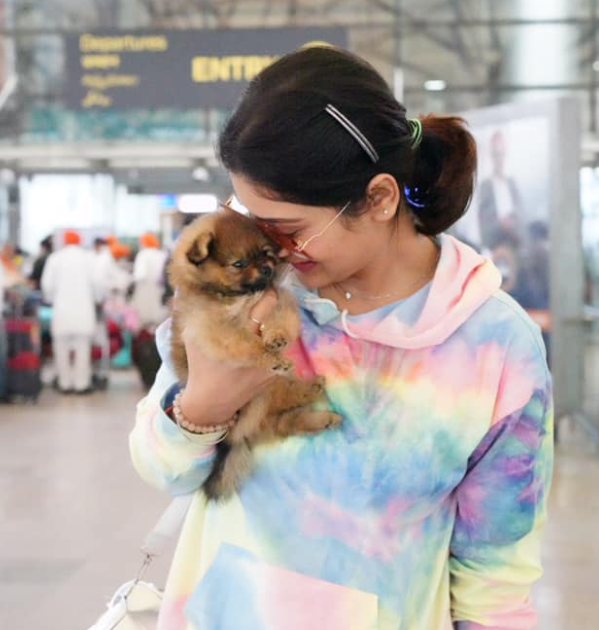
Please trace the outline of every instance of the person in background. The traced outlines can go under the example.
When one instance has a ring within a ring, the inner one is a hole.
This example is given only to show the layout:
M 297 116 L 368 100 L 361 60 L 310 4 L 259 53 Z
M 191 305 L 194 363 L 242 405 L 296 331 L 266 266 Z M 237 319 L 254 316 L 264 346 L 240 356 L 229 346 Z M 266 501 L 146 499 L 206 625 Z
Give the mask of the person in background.
M 132 299 L 132 304 L 138 311 L 141 326 L 155 326 L 164 320 L 166 312 L 163 302 L 163 269 L 168 255 L 160 249 L 160 244 L 156 235 L 148 232 L 140 236 L 140 249 L 135 258 L 133 270 L 133 279 L 134 285 Z
M 80 235 L 76 231 L 68 230 L 64 232 L 64 247 L 49 256 L 41 278 L 41 286 L 45 300 L 52 305 L 51 332 L 58 379 L 58 389 L 63 393 L 87 394 L 92 391 L 91 345 L 96 322 L 95 305 L 100 298 L 101 288 L 96 279 L 92 260 L 89 254 L 81 245 Z
M 19 264 L 21 259 L 17 253 L 17 248 L 9 243 L 5 243 L 0 250 L 0 266 L 2 266 L 4 274 L 4 285 L 6 289 L 17 285 L 25 284 L 25 280 L 22 275 Z
M 40 252 L 34 262 L 29 278 L 30 283 L 34 289 L 39 291 L 41 288 L 41 279 L 45 265 L 49 256 L 53 250 L 53 239 L 52 235 L 49 235 L 40 242 Z
M 4 292 L 6 284 L 6 276 L 4 266 L 0 264 L 0 319 L 4 312 Z
M 526 309 L 547 310 L 550 305 L 550 251 L 549 228 L 547 222 L 540 220 L 535 220 L 528 225 L 529 241 L 529 246 L 524 264 L 526 296 L 519 300 L 522 306 Z
M 120 268 L 116 261 L 108 240 L 97 236 L 94 240 L 93 262 L 94 270 L 100 289 L 103 301 L 111 296 L 113 292 L 121 293 L 125 293 L 130 282 L 130 278 L 126 271 Z
M 549 360 L 551 359 L 551 330 L 552 326 L 550 311 L 550 242 L 549 227 L 546 221 L 540 220 L 535 220 L 528 225 L 529 243 L 527 254 L 523 262 L 522 277 L 522 290 L 520 296 L 515 296 L 521 305 L 541 328 Z

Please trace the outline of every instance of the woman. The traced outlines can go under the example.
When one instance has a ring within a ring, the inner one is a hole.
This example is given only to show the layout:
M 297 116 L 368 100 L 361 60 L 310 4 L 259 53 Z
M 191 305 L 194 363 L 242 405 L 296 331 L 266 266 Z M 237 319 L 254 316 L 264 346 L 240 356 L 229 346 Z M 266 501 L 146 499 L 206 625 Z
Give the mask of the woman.
M 296 437 L 255 450 L 255 470 L 236 497 L 226 503 L 208 504 L 197 491 L 171 568 L 160 627 L 198 629 L 449 630 L 533 628 L 534 614 L 529 598 L 530 585 L 540 574 L 538 543 L 543 520 L 552 459 L 550 379 L 539 332 L 515 302 L 500 290 L 501 277 L 491 262 L 444 233 L 465 211 L 471 197 L 476 160 L 474 141 L 459 119 L 431 117 L 410 121 L 381 78 L 365 61 L 333 48 L 310 48 L 283 57 L 254 80 L 220 137 L 220 154 L 241 203 L 279 243 L 294 269 L 292 284 L 302 311 L 303 334 L 291 353 L 302 375 L 324 374 L 331 408 L 344 416 L 342 427 L 311 437 Z M 136 467 L 147 481 L 177 494 L 197 490 L 210 470 L 214 444 L 222 439 L 227 422 L 270 376 L 207 361 L 198 347 L 187 347 L 191 374 L 180 398 L 180 411 L 195 431 L 183 432 L 165 412 L 180 387 L 168 366 L 168 327 L 160 331 L 163 366 L 150 395 L 140 403 L 130 446 Z M 259 321 L 272 305 L 261 303 L 251 319 Z

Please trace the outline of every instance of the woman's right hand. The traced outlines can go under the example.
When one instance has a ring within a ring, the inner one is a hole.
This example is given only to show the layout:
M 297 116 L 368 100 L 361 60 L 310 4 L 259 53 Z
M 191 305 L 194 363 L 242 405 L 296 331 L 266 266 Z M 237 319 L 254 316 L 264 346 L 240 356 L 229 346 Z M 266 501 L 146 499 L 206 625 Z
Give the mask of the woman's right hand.
M 237 410 L 249 402 L 274 376 L 272 372 L 259 368 L 233 367 L 228 363 L 207 358 L 198 345 L 186 344 L 186 352 L 188 364 L 188 380 L 180 402 L 181 410 L 186 419 L 193 424 L 219 424 L 224 423 L 233 417 Z M 251 317 L 262 322 L 277 304 L 277 296 L 274 290 L 268 292 L 252 310 Z M 251 320 L 248 324 L 255 334 L 259 334 L 259 324 Z

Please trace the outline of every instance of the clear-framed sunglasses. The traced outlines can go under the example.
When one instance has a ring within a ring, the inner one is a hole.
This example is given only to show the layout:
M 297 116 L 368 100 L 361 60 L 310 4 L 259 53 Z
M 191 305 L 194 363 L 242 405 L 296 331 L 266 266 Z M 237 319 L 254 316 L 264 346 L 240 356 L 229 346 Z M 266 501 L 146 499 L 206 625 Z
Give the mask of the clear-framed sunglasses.
M 317 233 L 304 240 L 296 238 L 292 235 L 283 233 L 273 225 L 267 221 L 253 217 L 245 207 L 238 201 L 234 195 L 231 195 L 223 205 L 225 207 L 236 212 L 240 212 L 253 218 L 260 230 L 265 234 L 280 247 L 291 253 L 298 254 L 302 254 L 313 240 L 320 237 L 332 226 L 351 204 L 349 200 L 324 227 Z

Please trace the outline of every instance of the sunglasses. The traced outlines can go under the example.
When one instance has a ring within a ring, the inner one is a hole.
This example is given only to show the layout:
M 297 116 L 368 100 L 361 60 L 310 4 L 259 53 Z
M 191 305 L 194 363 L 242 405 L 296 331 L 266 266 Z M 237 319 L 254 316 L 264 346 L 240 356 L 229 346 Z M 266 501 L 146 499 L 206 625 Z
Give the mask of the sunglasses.
M 328 229 L 345 211 L 349 206 L 351 202 L 349 200 L 334 217 L 317 233 L 304 240 L 298 239 L 291 235 L 280 231 L 268 221 L 256 218 L 254 220 L 258 228 L 267 236 L 280 247 L 292 253 L 303 253 L 309 244 L 315 239 L 323 235 Z M 232 207 L 235 202 L 235 197 L 231 196 L 223 206 L 228 209 L 237 212 L 241 211 Z

